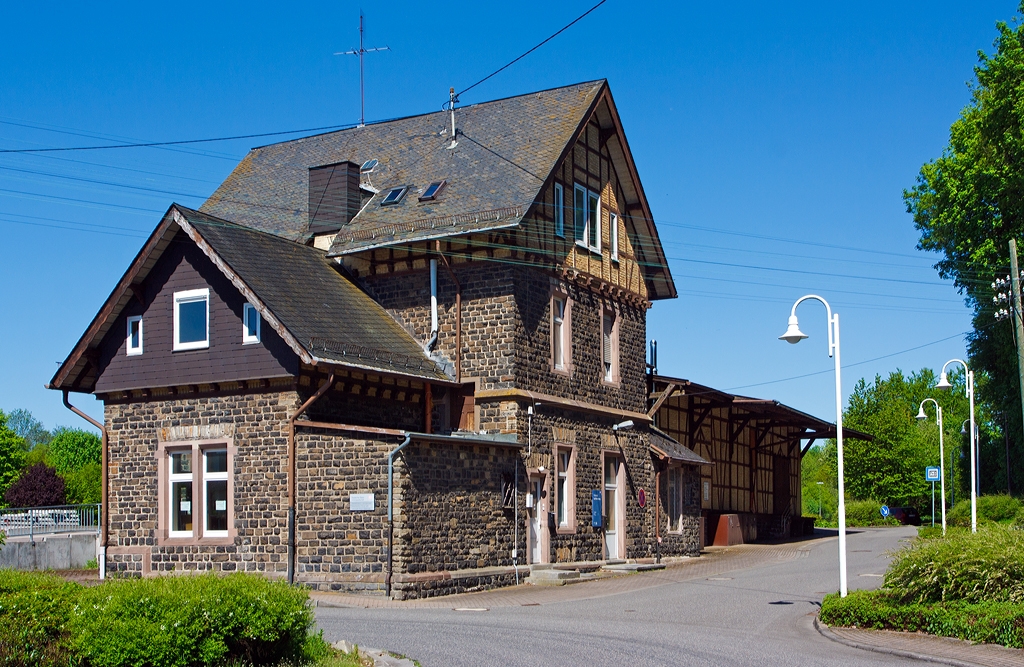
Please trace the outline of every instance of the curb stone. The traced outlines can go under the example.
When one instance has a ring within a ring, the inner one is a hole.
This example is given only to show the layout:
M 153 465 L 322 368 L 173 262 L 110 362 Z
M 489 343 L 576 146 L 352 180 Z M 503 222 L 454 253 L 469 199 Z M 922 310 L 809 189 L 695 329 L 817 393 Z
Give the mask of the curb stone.
M 373 660 L 374 667 L 416 667 L 415 663 L 410 659 L 396 657 L 387 651 L 382 649 L 358 647 L 344 640 L 333 643 L 332 647 L 345 653 L 349 653 L 358 648 L 360 657 L 369 658 Z
M 813 624 L 816 630 L 824 637 L 832 641 L 855 648 L 890 655 L 941 664 L 951 665 L 955 667 L 978 667 L 985 663 L 967 662 L 954 658 L 920 653 L 898 649 L 879 646 L 854 641 L 839 636 L 830 630 L 829 626 L 820 621 L 819 617 L 815 615 Z

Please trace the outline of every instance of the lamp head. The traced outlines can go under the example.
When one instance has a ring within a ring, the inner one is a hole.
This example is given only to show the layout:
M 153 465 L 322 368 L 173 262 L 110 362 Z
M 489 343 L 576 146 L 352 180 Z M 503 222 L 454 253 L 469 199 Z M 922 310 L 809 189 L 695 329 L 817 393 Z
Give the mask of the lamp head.
M 613 432 L 617 432 L 623 430 L 631 430 L 634 426 L 634 422 L 631 420 L 627 420 L 616 424 L 612 428 Z
M 942 389 L 949 389 L 953 386 L 949 383 L 947 375 L 945 372 L 942 372 L 938 383 L 935 388 Z
M 809 337 L 799 329 L 797 316 L 794 314 L 789 317 L 787 330 L 779 339 L 794 344 Z
M 961 430 L 961 435 L 967 435 L 968 433 L 966 429 L 966 422 L 965 422 Z
M 927 419 L 927 416 L 923 408 L 923 404 L 919 407 L 919 411 L 915 418 L 918 420 L 923 420 Z

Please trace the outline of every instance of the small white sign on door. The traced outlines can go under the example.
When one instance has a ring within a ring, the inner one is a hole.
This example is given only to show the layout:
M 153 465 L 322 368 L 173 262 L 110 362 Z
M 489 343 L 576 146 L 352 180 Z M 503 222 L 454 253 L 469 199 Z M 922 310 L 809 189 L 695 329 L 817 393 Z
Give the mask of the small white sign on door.
M 373 511 L 375 508 L 375 497 L 373 493 L 349 493 L 350 511 Z

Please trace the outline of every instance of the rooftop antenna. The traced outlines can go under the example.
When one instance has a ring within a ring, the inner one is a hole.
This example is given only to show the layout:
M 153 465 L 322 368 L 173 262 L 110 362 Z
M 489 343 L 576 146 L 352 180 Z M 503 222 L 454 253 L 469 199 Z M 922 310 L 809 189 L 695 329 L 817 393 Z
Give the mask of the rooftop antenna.
M 385 51 L 390 51 L 390 46 L 369 48 L 369 49 L 364 48 L 364 15 L 360 9 L 360 22 L 359 31 L 360 37 L 359 48 L 343 52 L 337 52 L 333 55 L 355 55 L 359 57 L 360 65 L 360 87 L 361 113 L 359 127 L 365 126 L 365 103 L 364 80 L 364 54 L 372 52 Z
M 452 141 L 448 148 L 450 150 L 455 148 L 458 144 L 456 139 L 457 135 L 456 127 L 455 123 L 454 106 L 458 100 L 453 87 L 450 87 L 450 93 L 449 108 L 451 116 L 451 133 Z

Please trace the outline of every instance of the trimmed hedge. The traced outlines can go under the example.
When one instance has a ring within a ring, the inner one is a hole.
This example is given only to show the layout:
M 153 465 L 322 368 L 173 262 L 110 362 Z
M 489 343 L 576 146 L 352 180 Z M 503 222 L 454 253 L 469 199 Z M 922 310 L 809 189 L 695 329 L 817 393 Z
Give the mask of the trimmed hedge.
M 892 517 L 882 517 L 881 512 L 881 503 L 874 500 L 855 500 L 846 502 L 846 522 L 848 526 L 855 527 L 882 526 L 896 526 L 900 523 Z
M 1018 499 L 1006 494 L 978 496 L 976 500 L 978 522 L 1007 522 L 1013 520 L 1016 514 L 1024 511 L 1024 504 Z M 947 525 L 962 527 L 971 527 L 971 505 L 970 500 L 960 500 L 947 513 Z
M 1017 648 L 1024 648 L 1024 605 L 1002 602 L 987 602 L 975 604 L 960 601 L 954 602 L 918 604 L 902 602 L 888 591 L 853 591 L 844 599 L 836 593 L 825 596 L 820 612 L 820 620 L 829 625 L 894 630 L 910 632 L 923 632 L 977 642 L 994 643 Z
M 252 575 L 236 574 L 220 577 L 213 574 L 110 581 L 91 589 L 43 575 L 0 571 L 0 665 L 123 667 L 142 665 L 149 667 L 190 667 L 195 665 L 307 663 L 328 657 L 332 652 L 319 633 L 313 633 L 314 618 L 306 590 Z

